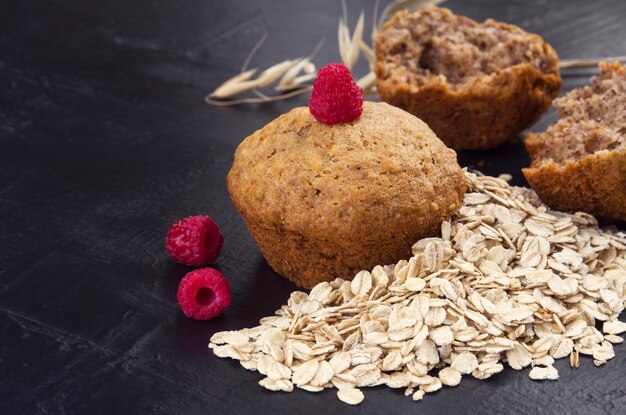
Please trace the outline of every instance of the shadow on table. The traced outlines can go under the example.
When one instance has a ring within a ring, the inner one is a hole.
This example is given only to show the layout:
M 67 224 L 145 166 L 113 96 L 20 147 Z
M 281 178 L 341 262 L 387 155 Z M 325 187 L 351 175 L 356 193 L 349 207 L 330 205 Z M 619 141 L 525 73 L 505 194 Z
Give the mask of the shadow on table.
M 207 346 L 212 335 L 218 331 L 231 330 L 238 330 L 245 327 L 253 327 L 259 324 L 259 320 L 264 317 L 273 315 L 281 306 L 286 303 L 291 293 L 299 288 L 272 270 L 263 258 L 259 256 L 258 261 L 249 273 L 242 272 L 237 281 L 231 281 L 232 299 L 231 305 L 223 314 L 208 321 L 198 321 L 185 317 L 181 312 L 177 319 L 176 324 L 177 337 L 185 353 L 196 356 L 207 356 Z M 169 269 L 164 276 L 167 281 L 167 291 L 175 294 L 181 278 L 192 269 L 182 266 L 176 266 Z M 220 269 L 219 265 L 212 265 L 216 269 Z

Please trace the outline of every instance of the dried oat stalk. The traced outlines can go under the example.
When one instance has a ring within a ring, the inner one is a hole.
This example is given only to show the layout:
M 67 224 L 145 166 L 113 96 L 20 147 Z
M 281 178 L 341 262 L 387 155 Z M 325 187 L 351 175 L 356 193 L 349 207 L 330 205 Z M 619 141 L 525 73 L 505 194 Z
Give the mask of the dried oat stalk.
M 310 91 L 314 80 L 317 74 L 316 65 L 311 61 L 315 53 L 308 57 L 291 59 L 275 64 L 256 75 L 258 69 L 246 70 L 247 64 L 266 38 L 266 33 L 248 56 L 241 72 L 225 82 L 205 98 L 206 103 L 217 106 L 228 106 L 249 103 L 261 103 L 287 99 Z M 374 44 L 377 33 L 384 23 L 396 12 L 402 10 L 414 11 L 429 5 L 439 5 L 446 0 L 396 0 L 391 2 L 378 14 L 380 0 L 376 2 L 372 18 L 371 47 L 364 39 L 364 15 L 362 11 L 353 31 L 349 30 L 346 2 L 342 0 L 343 13 L 338 26 L 338 47 L 341 60 L 351 70 L 362 55 L 369 63 L 369 72 L 359 77 L 357 83 L 363 90 L 366 95 L 376 93 L 376 78 L 373 68 L 375 63 Z M 626 56 L 615 57 L 596 59 L 573 59 L 561 60 L 559 64 L 560 69 L 569 69 L 597 67 L 600 61 L 615 61 L 626 62 Z M 259 91 L 259 88 L 272 87 L 275 95 L 267 95 Z M 254 94 L 254 97 L 237 97 L 246 92 Z
M 245 103 L 260 103 L 287 99 L 309 91 L 316 76 L 316 65 L 312 62 L 315 52 L 307 58 L 299 58 L 287 60 L 274 65 L 257 74 L 257 69 L 246 70 L 249 62 L 254 54 L 266 39 L 266 33 L 249 54 L 240 73 L 234 76 L 222 84 L 205 98 L 206 103 L 217 106 L 227 106 Z M 344 0 L 342 4 L 343 14 L 339 21 L 338 30 L 338 47 L 341 60 L 348 68 L 352 69 L 362 55 L 369 61 L 370 72 L 358 78 L 357 83 L 363 90 L 365 94 L 375 93 L 375 85 L 376 77 L 372 70 L 375 62 L 373 47 L 368 45 L 364 39 L 365 17 L 362 11 L 352 33 L 349 28 L 347 16 L 347 8 Z M 397 0 L 390 3 L 384 10 L 379 21 L 383 21 L 396 10 L 404 9 L 415 10 L 430 4 L 439 4 L 444 0 Z M 260 92 L 258 88 L 266 88 L 272 86 L 277 95 L 267 95 Z M 246 92 L 254 93 L 254 97 L 234 98 Z M 373 39 L 378 27 L 373 25 L 371 38 Z M 373 22 L 377 21 L 378 2 L 374 14 Z
M 626 63 L 626 56 L 616 56 L 618 57 L 613 57 L 590 59 L 563 59 L 559 61 L 559 69 L 568 69 L 591 68 L 597 68 L 599 63 L 605 61 L 611 62 L 613 61 L 617 61 L 621 63 Z
M 618 320 L 626 299 L 626 234 L 613 229 L 600 229 L 592 216 L 583 213 L 569 214 L 551 210 L 541 203 L 532 190 L 510 186 L 502 179 L 465 172 L 470 189 L 452 220 L 443 223 L 440 236 L 421 240 L 412 247 L 413 257 L 394 264 L 359 272 L 352 281 L 336 280 L 318 284 L 308 293 L 295 291 L 275 315 L 261 319 L 259 326 L 213 334 L 209 346 L 218 357 L 237 359 L 246 369 L 258 371 L 264 378 L 258 383 L 269 390 L 291 392 L 295 387 L 314 392 L 335 387 L 339 399 L 349 404 L 358 404 L 365 398 L 360 388 L 379 385 L 402 389 L 417 402 L 438 389 L 457 386 L 465 374 L 484 380 L 503 370 L 505 363 L 515 370 L 529 369 L 529 378 L 536 380 L 556 380 L 560 375 L 553 365 L 556 359 L 569 357 L 572 367 L 578 367 L 580 354 L 592 357 L 596 366 L 604 365 L 615 356 L 613 344 L 621 343 L 626 324 Z
M 315 78 L 316 72 L 315 64 L 311 61 L 323 43 L 321 41 L 309 57 L 286 60 L 268 68 L 256 75 L 258 71 L 256 68 L 247 70 L 247 66 L 253 55 L 263 43 L 267 36 L 266 33 L 254 47 L 244 63 L 241 72 L 225 82 L 205 98 L 207 103 L 218 106 L 225 106 L 246 103 L 268 102 L 285 99 L 304 93 L 311 89 L 310 82 Z M 273 96 L 268 96 L 262 93 L 257 89 L 267 87 L 275 83 L 274 90 L 283 94 Z M 252 91 L 257 97 L 251 98 L 228 99 L 247 91 Z

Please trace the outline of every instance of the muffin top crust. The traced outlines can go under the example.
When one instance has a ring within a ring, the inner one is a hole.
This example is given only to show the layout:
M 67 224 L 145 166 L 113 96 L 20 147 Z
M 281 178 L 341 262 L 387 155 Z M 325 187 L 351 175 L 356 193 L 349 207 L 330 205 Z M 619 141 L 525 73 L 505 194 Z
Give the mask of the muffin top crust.
M 439 140 L 424 122 L 404 111 L 384 103 L 365 102 L 362 116 L 353 122 L 328 126 L 317 122 L 306 107 L 296 108 L 276 119 L 244 140 L 237 149 L 233 166 L 228 176 L 228 187 L 234 202 L 245 218 L 253 218 L 258 226 L 298 233 L 314 239 L 351 243 L 356 240 L 371 244 L 382 238 L 405 237 L 414 233 L 416 228 L 431 228 L 450 216 L 460 203 L 466 187 L 462 171 L 456 161 L 456 154 Z

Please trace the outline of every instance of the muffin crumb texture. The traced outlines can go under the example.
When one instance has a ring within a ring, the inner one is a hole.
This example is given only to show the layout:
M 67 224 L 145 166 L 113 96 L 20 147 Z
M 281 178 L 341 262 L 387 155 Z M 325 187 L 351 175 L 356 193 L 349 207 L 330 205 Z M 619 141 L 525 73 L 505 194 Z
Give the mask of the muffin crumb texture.
M 447 9 L 430 7 L 414 13 L 400 12 L 385 24 L 376 42 L 377 63 L 375 68 L 379 93 L 384 101 L 403 108 L 424 120 L 446 144 L 456 149 L 484 149 L 498 146 L 535 122 L 548 107 L 560 88 L 557 53 L 537 35 L 528 33 L 517 27 L 489 19 L 481 24 L 463 16 L 455 15 Z
M 626 69 L 616 63 L 600 63 L 600 72 L 592 81 L 592 85 L 574 90 L 553 102 L 561 118 L 542 133 L 530 133 L 524 141 L 532 159 L 531 167 L 523 170 L 525 177 L 542 199 L 553 208 L 564 210 L 583 210 L 593 214 L 605 221 L 626 220 Z
M 279 273 L 303 287 L 309 288 L 322 281 L 329 281 L 338 277 L 350 278 L 358 271 L 378 264 L 392 263 L 409 256 L 412 241 L 435 234 L 443 221 L 449 219 L 461 202 L 467 185 L 453 150 L 447 148 L 422 121 L 399 109 L 383 103 L 364 102 L 362 117 L 352 122 L 328 126 L 315 121 L 307 108 L 296 108 L 273 121 L 244 140 L 237 149 L 233 166 L 228 176 L 228 189 L 235 204 L 267 261 Z

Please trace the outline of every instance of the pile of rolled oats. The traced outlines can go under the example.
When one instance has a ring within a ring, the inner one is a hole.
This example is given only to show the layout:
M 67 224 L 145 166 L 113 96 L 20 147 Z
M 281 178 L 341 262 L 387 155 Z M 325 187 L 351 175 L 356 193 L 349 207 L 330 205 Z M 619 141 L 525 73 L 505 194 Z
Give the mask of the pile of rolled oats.
M 503 179 L 466 173 L 470 188 L 462 206 L 450 222 L 443 223 L 440 238 L 422 239 L 413 246 L 413 257 L 391 266 L 377 266 L 370 272 L 361 270 L 352 281 L 337 280 L 318 284 L 309 294 L 297 290 L 274 316 L 263 318 L 258 327 L 214 334 L 209 346 L 217 356 L 238 359 L 246 369 L 259 371 L 265 377 L 258 383 L 269 390 L 292 391 L 294 386 L 313 392 L 336 386 L 339 399 L 350 404 L 358 404 L 365 398 L 359 387 L 382 385 L 405 389 L 405 394 L 416 401 L 446 385 L 457 386 L 463 374 L 485 379 L 503 370 L 503 361 L 516 371 L 531 366 L 529 377 L 538 380 L 559 378 L 553 360 L 569 356 L 571 365 L 577 368 L 580 354 L 592 356 L 595 366 L 603 365 L 614 356 L 613 345 L 623 341 L 619 334 L 626 332 L 626 324 L 617 320 L 626 300 L 626 234 L 612 230 L 600 230 L 594 218 L 584 213 L 568 214 L 547 209 L 530 189 L 509 186 Z

